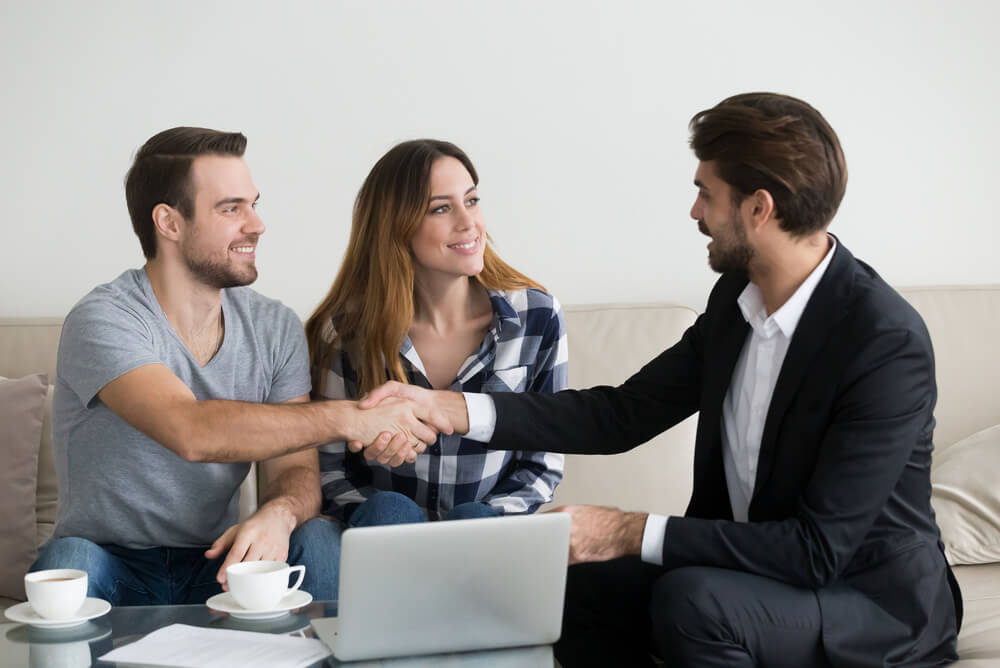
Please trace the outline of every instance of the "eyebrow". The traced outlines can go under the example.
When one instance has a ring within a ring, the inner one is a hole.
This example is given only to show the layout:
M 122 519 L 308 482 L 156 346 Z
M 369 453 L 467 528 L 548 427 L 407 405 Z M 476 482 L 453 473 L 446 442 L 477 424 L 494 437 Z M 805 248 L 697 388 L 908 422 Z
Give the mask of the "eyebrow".
M 694 179 L 694 184 L 695 186 L 704 190 L 708 190 L 707 186 L 702 182 L 698 179 Z
M 437 196 L 433 196 L 429 199 L 432 201 L 441 199 L 446 200 L 450 199 L 450 196 L 444 195 L 439 195 Z M 473 191 L 478 187 L 474 185 L 468 189 L 463 195 L 467 195 Z
M 213 206 L 213 208 L 229 204 L 238 204 L 245 203 L 248 201 L 246 198 L 238 197 L 232 198 L 227 198 L 217 201 Z M 256 203 L 260 198 L 259 192 L 252 202 Z

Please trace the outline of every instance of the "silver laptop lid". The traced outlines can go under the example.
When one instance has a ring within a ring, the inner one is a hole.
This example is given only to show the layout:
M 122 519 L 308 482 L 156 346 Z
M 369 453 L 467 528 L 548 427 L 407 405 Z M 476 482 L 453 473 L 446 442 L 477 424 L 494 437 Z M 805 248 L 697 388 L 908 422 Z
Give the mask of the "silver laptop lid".
M 347 529 L 342 538 L 337 625 L 313 623 L 318 633 L 341 661 L 555 643 L 560 634 L 569 544 L 570 517 L 560 512 L 533 515 Z

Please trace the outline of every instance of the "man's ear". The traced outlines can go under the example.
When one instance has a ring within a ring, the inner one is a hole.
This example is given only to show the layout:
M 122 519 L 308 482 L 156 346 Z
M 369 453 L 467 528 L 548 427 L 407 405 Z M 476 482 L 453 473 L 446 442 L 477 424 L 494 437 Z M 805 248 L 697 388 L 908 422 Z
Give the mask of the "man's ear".
M 776 205 L 770 192 L 765 189 L 759 189 L 747 198 L 747 205 L 749 208 L 749 223 L 753 229 L 760 231 L 768 221 L 777 219 L 776 212 Z
M 165 238 L 175 241 L 179 239 L 181 231 L 180 228 L 180 222 L 182 218 L 177 210 L 164 203 L 159 203 L 152 209 L 152 218 L 158 233 Z

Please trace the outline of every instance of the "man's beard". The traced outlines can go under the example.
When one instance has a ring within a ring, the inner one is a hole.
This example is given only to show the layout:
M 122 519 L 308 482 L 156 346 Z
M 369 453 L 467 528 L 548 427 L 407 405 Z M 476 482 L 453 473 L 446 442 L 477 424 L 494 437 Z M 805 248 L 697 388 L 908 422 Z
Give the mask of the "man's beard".
M 725 241 L 720 240 L 721 235 L 713 236 L 714 247 L 709 253 L 709 265 L 715 272 L 722 273 L 740 271 L 746 271 L 755 253 L 747 242 L 747 236 L 738 212 L 734 210 L 728 223 Z
M 237 272 L 227 265 L 209 260 L 202 260 L 185 255 L 185 262 L 188 268 L 199 281 L 208 286 L 219 289 L 238 287 L 252 284 L 256 280 L 258 273 L 256 267 L 252 265 L 248 266 L 242 273 Z
M 258 275 L 255 265 L 249 264 L 240 271 L 227 263 L 204 257 L 200 258 L 195 256 L 186 243 L 182 249 L 182 256 L 189 271 L 202 283 L 212 288 L 223 289 L 248 285 L 253 283 Z

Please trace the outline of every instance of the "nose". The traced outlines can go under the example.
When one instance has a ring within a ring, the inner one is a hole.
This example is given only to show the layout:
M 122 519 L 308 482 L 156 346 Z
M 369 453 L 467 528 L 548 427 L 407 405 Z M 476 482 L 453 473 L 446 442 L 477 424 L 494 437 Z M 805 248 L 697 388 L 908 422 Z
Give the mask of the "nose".
M 689 214 L 692 219 L 696 220 L 700 220 L 702 217 L 702 212 L 700 204 L 700 198 L 696 198 L 692 206 Z
M 463 206 L 460 208 L 460 212 L 457 219 L 457 226 L 459 230 L 465 230 L 472 227 L 477 223 L 472 209 Z
M 251 209 L 244 225 L 244 232 L 258 235 L 262 234 L 267 230 L 261 218 L 255 209 Z

